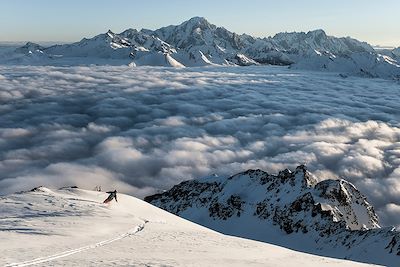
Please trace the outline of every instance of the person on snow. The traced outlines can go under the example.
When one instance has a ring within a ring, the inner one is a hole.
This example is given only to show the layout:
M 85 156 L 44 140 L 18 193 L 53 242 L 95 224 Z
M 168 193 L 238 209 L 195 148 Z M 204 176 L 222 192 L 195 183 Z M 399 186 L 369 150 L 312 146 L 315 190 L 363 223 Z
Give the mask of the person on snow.
M 106 199 L 105 199 L 103 203 L 108 203 L 114 199 L 115 199 L 116 202 L 118 202 L 117 199 L 117 190 L 112 191 L 107 192 L 105 192 L 109 194 L 108 198 Z

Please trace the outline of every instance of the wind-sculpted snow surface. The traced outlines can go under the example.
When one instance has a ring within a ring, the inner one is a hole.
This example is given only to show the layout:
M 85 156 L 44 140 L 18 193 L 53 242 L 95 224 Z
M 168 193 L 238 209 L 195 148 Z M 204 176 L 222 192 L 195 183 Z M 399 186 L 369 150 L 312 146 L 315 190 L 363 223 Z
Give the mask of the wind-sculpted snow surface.
M 142 197 L 170 187 L 182 181 L 215 173 L 228 175 L 249 169 L 264 169 L 271 173 L 305 163 L 320 180 L 345 177 L 363 192 L 376 209 L 383 226 L 400 225 L 400 109 L 399 84 L 393 81 L 376 79 L 343 78 L 336 75 L 290 70 L 279 67 L 215 67 L 178 69 L 141 67 L 14 67 L 0 66 L 0 193 L 6 194 L 42 185 L 57 187 L 75 185 L 86 188 L 93 188 L 98 185 L 107 186 Z
M 273 243 L 303 251 L 333 257 L 338 257 L 388 266 L 396 266 L 400 260 L 400 233 L 390 228 L 380 228 L 377 216 L 365 197 L 350 183 L 344 180 L 325 180 L 317 183 L 316 177 L 309 173 L 303 164 L 293 172 L 287 169 L 282 171 L 277 175 L 271 175 L 261 170 L 251 170 L 228 177 L 219 177 L 215 176 L 183 182 L 166 192 L 146 197 L 145 200 L 163 209 L 187 219 L 223 233 Z M 288 235 L 285 239 L 278 235 L 279 229 Z

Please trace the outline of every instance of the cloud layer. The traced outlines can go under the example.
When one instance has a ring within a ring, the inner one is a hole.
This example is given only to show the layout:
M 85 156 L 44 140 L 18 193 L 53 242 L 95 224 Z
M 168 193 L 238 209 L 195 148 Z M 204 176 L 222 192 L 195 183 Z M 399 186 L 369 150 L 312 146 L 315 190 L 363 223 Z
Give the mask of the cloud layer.
M 362 190 L 376 207 L 384 225 L 400 225 L 400 88 L 397 82 L 375 79 L 349 78 L 345 79 L 329 74 L 295 71 L 277 67 L 227 68 L 195 68 L 180 70 L 163 68 L 95 67 L 0 67 L 0 193 L 4 194 L 43 185 L 56 187 L 74 184 L 91 189 L 100 184 L 104 189 L 117 189 L 140 197 L 168 188 L 181 181 L 214 173 L 231 174 L 250 168 L 260 168 L 272 173 L 304 163 L 321 179 L 342 177 L 349 180 Z

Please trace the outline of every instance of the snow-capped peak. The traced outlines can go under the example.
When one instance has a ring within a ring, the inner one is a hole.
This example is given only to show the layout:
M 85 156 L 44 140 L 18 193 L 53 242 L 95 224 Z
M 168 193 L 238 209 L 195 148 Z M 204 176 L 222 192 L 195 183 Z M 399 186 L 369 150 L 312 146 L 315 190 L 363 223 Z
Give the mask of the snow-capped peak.
M 306 34 L 314 37 L 327 37 L 327 35 L 325 31 L 321 29 L 317 29 L 315 30 L 310 31 Z
M 114 38 L 115 33 L 110 30 L 108 30 L 106 34 L 107 35 L 111 38 Z
M 196 17 L 192 17 L 192 18 L 182 23 L 180 26 L 188 25 L 196 27 L 204 28 L 208 28 L 211 27 L 212 24 L 209 23 L 206 18 L 197 16 Z
M 31 42 L 27 42 L 24 46 L 20 47 L 15 50 L 18 53 L 22 53 L 24 54 L 36 52 L 42 52 L 45 48 L 42 46 L 36 43 Z

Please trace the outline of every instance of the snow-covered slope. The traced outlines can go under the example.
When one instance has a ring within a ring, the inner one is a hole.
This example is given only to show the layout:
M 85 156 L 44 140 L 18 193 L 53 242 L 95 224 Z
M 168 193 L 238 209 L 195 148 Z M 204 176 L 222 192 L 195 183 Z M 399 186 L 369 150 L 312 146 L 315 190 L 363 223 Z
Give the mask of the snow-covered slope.
M 283 266 L 367 266 L 359 263 L 322 257 L 298 252 L 270 244 L 223 235 L 175 216 L 138 199 L 122 194 L 118 195 L 118 203 L 100 204 L 107 197 L 106 193 L 69 188 L 53 191 L 40 186 L 31 192 L 23 192 L 0 198 L 0 247 L 1 253 L 0 266 L 112 266 Z
M 311 173 L 310 174 L 303 165 L 296 168 L 294 172 L 287 170 L 282 171 L 277 175 L 272 175 L 260 170 L 251 170 L 229 177 L 219 177 L 215 176 L 184 182 L 163 193 L 147 197 L 146 201 L 182 217 L 224 233 L 273 243 L 295 249 L 327 256 L 346 258 L 364 262 L 397 266 L 400 261 L 400 233 L 390 229 L 381 229 L 376 215 L 373 208 L 362 194 L 350 183 L 344 180 L 325 180 L 318 183 Z
M 141 29 L 143 30 L 128 29 L 119 34 L 109 31 L 103 34 L 71 44 L 53 46 L 46 48 L 30 43 L 16 50 L 16 54 L 29 56 L 34 51 L 40 51 L 53 60 L 43 60 L 46 65 L 72 58 L 86 58 L 90 64 L 97 61 L 93 59 L 121 60 L 123 64 L 179 67 L 186 66 L 227 65 L 242 65 L 242 66 L 263 64 L 284 65 L 290 65 L 295 68 L 338 72 L 371 77 L 400 78 L 400 67 L 398 61 L 398 53 L 396 49 L 389 55 L 381 56 L 372 46 L 349 37 L 341 38 L 329 36 L 322 30 L 318 30 L 307 32 L 278 33 L 274 37 L 258 38 L 245 34 L 239 35 L 212 24 L 202 17 L 195 17 L 178 25 L 172 25 L 155 30 Z M 1 61 L 6 62 L 17 63 L 26 62 L 20 59 L 16 60 L 15 55 Z M 79 59 L 77 63 L 83 63 Z

